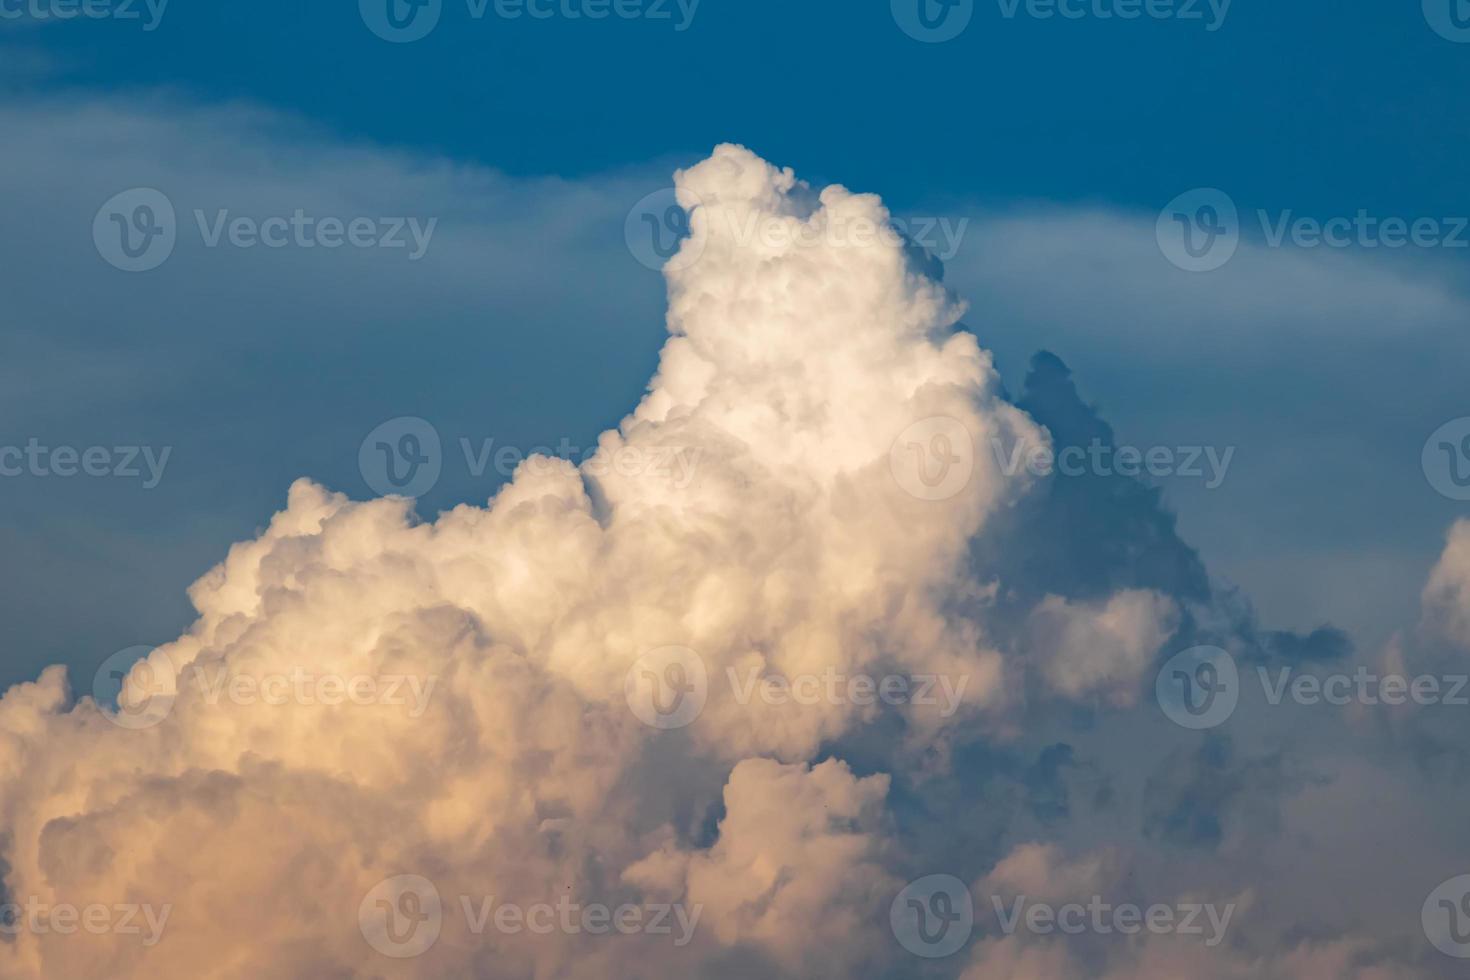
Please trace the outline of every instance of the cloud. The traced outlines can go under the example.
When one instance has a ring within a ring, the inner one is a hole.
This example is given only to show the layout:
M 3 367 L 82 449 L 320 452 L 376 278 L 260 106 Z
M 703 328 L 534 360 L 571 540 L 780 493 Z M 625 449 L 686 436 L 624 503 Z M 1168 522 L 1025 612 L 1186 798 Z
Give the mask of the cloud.
M 1319 647 L 1347 656 L 1333 635 L 1260 634 L 1248 604 L 1210 580 L 1155 491 L 1125 475 L 1075 481 L 1005 471 L 1005 450 L 1112 432 L 1078 394 L 1059 358 L 1040 358 L 1020 403 L 1009 400 L 989 352 L 959 324 L 966 308 L 901 241 L 853 237 L 890 219 L 879 198 L 833 186 L 815 190 L 739 146 L 725 145 L 675 179 L 692 232 L 666 268 L 669 336 L 646 394 L 584 464 L 533 457 L 484 506 L 460 505 L 430 518 L 397 497 L 359 502 L 306 478 L 291 484 L 285 509 L 190 588 L 195 623 L 129 671 L 115 707 L 71 691 L 59 667 L 0 696 L 0 858 L 11 903 L 169 909 L 160 942 L 144 946 L 131 932 L 58 932 L 54 913 L 8 931 L 8 976 L 360 976 L 917 975 L 924 970 L 888 929 L 889 904 L 906 881 L 937 872 L 1061 896 L 1091 887 L 1164 900 L 1232 900 L 1285 879 L 1266 856 L 1230 850 L 1238 842 L 1310 841 L 1317 824 L 1291 809 L 1307 790 L 1282 776 L 1264 740 L 1292 737 L 1267 725 L 1217 757 L 1178 751 L 1184 733 L 1149 702 L 1153 668 L 1183 644 L 1216 641 L 1256 658 L 1309 660 Z M 986 937 L 934 970 L 1020 975 L 1241 975 L 1357 969 L 1372 956 L 1413 968 L 1412 924 L 1366 914 L 1376 896 L 1357 896 L 1303 940 L 1280 913 L 1209 951 L 1176 937 L 1111 949 L 1096 935 L 1075 945 Z M 648 927 L 600 932 L 558 910 L 678 908 L 687 943 Z M 692 478 L 678 486 L 612 464 L 632 452 L 694 451 Z M 942 680 L 966 682 L 956 711 L 941 711 L 917 692 Z M 496 183 L 441 169 L 427 186 L 467 184 L 514 206 Z M 1398 773 L 1388 764 L 1339 789 L 1356 800 Z M 507 926 L 545 907 L 559 917 L 548 932 Z M 566 223 L 607 206 L 567 194 Z M 1161 855 L 1149 838 L 1220 845 Z M 373 173 L 381 161 L 345 151 L 333 163 Z M 1311 851 L 1318 870 L 1349 857 L 1345 845 Z M 1280 795 L 1264 813 L 1237 802 L 1260 791 Z M 204 139 L 187 164 L 213 159 L 223 146 Z M 1404 831 L 1405 814 L 1380 816 L 1388 834 Z M 1220 812 L 1239 833 L 1215 833 Z
M 786 775 L 759 756 L 802 762 L 879 710 L 901 717 L 915 745 L 999 697 L 1000 659 L 978 624 L 949 610 L 952 596 L 974 590 L 963 574 L 968 539 L 1022 487 L 977 453 L 963 482 L 944 500 L 921 499 L 892 447 L 914 425 L 938 417 L 979 439 L 1041 438 L 1024 414 L 1001 399 L 989 360 L 971 335 L 952 331 L 961 309 L 940 286 L 912 272 L 901 245 L 742 244 L 734 232 L 751 218 L 799 231 L 886 220 L 878 199 L 829 187 L 817 197 L 744 149 L 728 147 L 678 177 L 703 255 L 669 274 L 671 336 L 643 404 L 601 440 L 600 453 L 689 445 L 701 449 L 697 477 L 681 491 L 609 468 L 541 459 L 527 462 L 487 508 L 459 507 L 423 524 L 400 499 L 356 503 L 304 480 L 292 486 L 287 508 L 189 591 L 199 620 L 130 673 L 119 699 L 126 719 L 157 722 L 121 730 L 89 696 L 73 701 L 58 670 L 4 697 L 4 807 L 10 892 L 54 904 L 81 894 L 172 906 L 168 939 L 143 951 L 117 935 L 77 944 L 52 931 L 22 930 L 13 944 L 22 976 L 94 969 L 105 958 L 113 975 L 187 975 L 221 954 L 236 972 L 370 971 L 378 954 L 356 936 L 355 909 L 376 881 L 408 871 L 433 880 L 442 895 L 626 897 L 622 872 L 644 863 L 691 805 L 677 773 L 715 765 L 729 773 L 725 817 L 712 850 L 689 857 L 689 897 L 719 905 L 725 886 L 775 891 L 773 911 L 722 906 L 705 943 L 751 946 L 787 963 L 800 951 L 799 932 L 852 899 L 832 864 L 871 847 L 841 828 L 850 821 L 876 829 L 884 779 L 855 779 L 834 763 Z M 949 719 L 915 700 L 893 705 L 852 697 L 810 704 L 739 704 L 724 676 L 753 657 L 769 672 L 974 676 L 966 710 Z M 697 723 L 671 734 L 643 725 L 625 703 L 625 677 L 642 654 L 673 642 L 696 652 L 715 681 Z M 472 943 L 454 923 L 420 968 L 453 973 L 499 955 L 556 963 L 570 949 L 492 934 Z M 420 717 L 389 701 L 347 701 L 323 680 L 407 677 L 435 686 Z M 685 748 L 667 772 L 647 772 L 644 760 L 663 736 Z M 831 856 L 803 828 L 837 821 Z M 769 816 L 796 821 L 785 831 L 765 827 L 768 794 L 784 803 Z M 791 884 L 768 880 L 767 863 L 790 860 Z M 871 894 L 889 879 L 875 868 L 857 875 Z M 224 903 L 249 905 L 249 916 L 227 915 Z
M 1049 684 L 1063 696 L 1077 700 L 1096 693 L 1117 706 L 1130 706 L 1136 701 L 1141 678 L 1177 625 L 1177 609 L 1172 600 L 1157 593 L 1131 589 L 1117 594 L 1103 604 L 1073 604 L 1058 596 L 1048 596 L 1032 611 L 1028 623 L 1032 638 L 1029 643 L 1042 665 L 1041 669 Z

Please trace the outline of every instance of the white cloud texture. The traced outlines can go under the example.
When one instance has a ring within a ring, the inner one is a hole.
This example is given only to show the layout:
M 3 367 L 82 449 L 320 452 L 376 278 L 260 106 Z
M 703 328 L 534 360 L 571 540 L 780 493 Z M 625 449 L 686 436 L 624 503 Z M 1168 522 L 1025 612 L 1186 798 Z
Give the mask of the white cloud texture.
M 450 975 L 507 957 L 552 976 L 587 946 L 596 962 L 642 962 L 650 941 L 533 943 L 516 936 L 465 937 L 446 924 L 443 939 L 417 961 L 387 962 L 361 938 L 354 910 L 378 880 L 408 871 L 433 880 L 441 895 L 492 895 L 529 904 L 570 891 L 585 901 L 620 901 L 641 882 L 665 884 L 708 911 L 697 947 L 745 946 L 799 971 L 813 935 L 836 940 L 870 913 L 889 878 L 877 863 L 887 777 L 854 778 L 840 762 L 796 768 L 886 703 L 849 694 L 812 703 L 738 703 L 727 668 L 756 663 L 764 674 L 967 675 L 967 704 L 950 720 L 915 700 L 898 705 L 916 744 L 999 698 L 1003 668 L 976 622 L 953 611 L 968 590 L 965 544 L 1022 486 L 969 446 L 954 444 L 968 477 L 945 501 L 914 497 L 890 452 L 904 430 L 928 418 L 948 419 L 977 444 L 1042 437 L 1032 421 L 998 397 L 991 361 L 970 335 L 951 331 L 962 310 L 937 283 L 913 273 L 896 244 L 739 243 L 734 232 L 749 220 L 800 228 L 886 220 L 879 200 L 832 187 L 814 199 L 785 172 L 736 147 L 679 175 L 679 194 L 693 213 L 697 257 L 670 272 L 670 338 L 646 399 L 600 448 L 694 446 L 702 450 L 696 479 L 682 491 L 610 469 L 593 479 L 564 461 L 531 460 L 486 508 L 462 507 L 422 524 L 399 499 L 356 504 L 303 480 L 259 539 L 239 545 L 190 591 L 199 621 L 133 671 L 120 701 L 167 707 L 161 723 L 128 731 L 113 725 L 88 696 L 74 702 L 58 669 L 0 701 L 0 790 L 10 895 L 44 902 L 149 902 L 173 907 L 165 941 L 146 949 L 121 937 L 22 929 L 8 950 L 16 976 L 84 975 L 106 966 L 111 976 L 399 974 Z M 710 677 L 707 706 L 687 731 L 663 732 L 640 723 L 625 701 L 625 677 L 641 655 L 672 643 L 696 652 Z M 413 678 L 433 693 L 420 718 L 397 705 L 290 696 L 284 704 L 238 694 L 304 673 L 312 678 Z M 728 772 L 723 822 L 713 848 L 668 838 L 704 788 L 677 778 L 688 770 Z M 683 869 L 655 874 L 659 854 Z
M 191 588 L 196 624 L 131 671 L 121 698 L 125 728 L 55 668 L 0 697 L 0 847 L 6 900 L 19 907 L 0 950 L 4 977 L 413 977 L 856 976 L 921 970 L 888 930 L 888 903 L 912 877 L 976 862 L 994 872 L 965 879 L 1067 893 L 1118 886 L 1125 866 L 1167 898 L 1192 894 L 1179 869 L 1094 840 L 1013 845 L 1004 794 L 973 800 L 953 754 L 987 738 L 998 753 L 1061 741 L 1019 694 L 1039 684 L 1080 711 L 1126 709 L 1150 689 L 1150 667 L 1185 620 L 1186 604 L 1150 588 L 1083 597 L 1049 594 L 1006 626 L 1007 584 L 977 574 L 971 545 L 1045 484 L 1002 473 L 993 445 L 1042 444 L 1050 435 L 1003 396 L 989 353 L 956 325 L 964 308 L 894 242 L 843 233 L 888 221 L 880 200 L 833 186 L 817 192 L 740 147 L 724 146 L 676 179 L 693 233 L 667 268 L 669 337 L 647 394 L 585 466 L 535 457 L 488 503 L 420 520 L 405 500 L 352 501 L 304 479 L 291 486 L 286 509 Z M 976 976 L 1360 976 L 1361 922 L 1347 914 L 1322 944 L 1263 934 L 1261 949 L 1192 946 L 1179 936 L 1102 951 L 992 936 L 934 969 Z M 121 930 L 65 929 L 55 910 L 65 905 L 169 909 L 158 943 Z M 600 464 L 627 450 L 698 449 L 694 476 L 684 487 Z M 1096 767 L 1148 758 L 1150 732 L 1099 730 L 1082 751 Z M 560 916 L 566 905 L 638 910 L 643 926 L 665 905 L 688 932 Z M 1265 869 L 1244 861 L 1203 877 L 1227 901 Z M 958 711 L 942 712 L 917 692 L 933 678 L 965 679 Z M 1028 792 L 1067 797 L 1074 769 L 1032 773 Z M 425 916 L 434 919 L 435 941 L 421 949 L 393 938 Z M 971 827 L 996 827 L 983 858 L 963 854 Z M 1430 591 L 1464 607 L 1457 577 L 1442 569 Z M 741 678 L 768 681 L 781 696 L 752 696 Z M 530 927 L 544 906 L 558 915 L 549 932 Z M 1192 815 L 1188 798 L 1161 811 Z M 652 725 L 629 702 L 654 705 Z M 399 889 L 404 874 L 433 888 Z

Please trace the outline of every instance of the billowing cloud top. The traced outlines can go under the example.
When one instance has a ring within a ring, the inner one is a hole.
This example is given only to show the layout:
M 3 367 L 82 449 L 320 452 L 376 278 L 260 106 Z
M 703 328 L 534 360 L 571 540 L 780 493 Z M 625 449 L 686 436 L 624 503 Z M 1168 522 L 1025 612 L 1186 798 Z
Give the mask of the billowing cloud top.
M 400 498 L 357 503 L 304 480 L 291 487 L 286 509 L 191 588 L 198 622 L 129 670 L 116 706 L 72 695 L 60 667 L 0 698 L 0 856 L 10 911 L 0 958 L 5 977 L 421 977 L 852 976 L 941 970 L 943 976 L 1362 976 L 1389 945 L 1350 908 L 1314 943 L 1281 928 L 1231 932 L 1209 947 L 1178 936 L 1081 949 L 1037 936 L 982 935 L 938 966 L 913 953 L 889 919 L 906 882 L 935 871 L 1056 903 L 1114 888 L 1122 897 L 1249 903 L 1260 867 L 1182 869 L 1148 856 L 1146 836 L 1214 846 L 1261 824 L 1222 789 L 1210 828 L 1189 819 L 1199 762 L 1158 751 L 1188 735 L 1153 710 L 1153 668 L 1188 639 L 1260 652 L 1239 605 L 1210 596 L 1153 497 L 1093 488 L 1120 528 L 1150 527 L 1154 544 L 1094 555 L 1056 531 L 1057 516 L 1078 506 L 1048 480 L 1005 468 L 1019 449 L 1051 445 L 1054 433 L 1003 395 L 989 356 L 958 323 L 964 309 L 892 233 L 880 200 L 833 186 L 817 193 L 743 148 L 726 145 L 676 179 L 692 232 L 667 267 L 670 335 L 646 397 L 584 464 L 533 457 L 485 508 L 462 506 L 423 523 Z M 1217 746 L 1208 755 L 1222 783 L 1286 794 L 1307 782 L 1260 758 Z M 1465 639 L 1464 531 L 1427 594 L 1450 633 Z M 1120 765 L 1146 771 L 1147 821 L 1117 802 Z M 693 476 L 677 482 L 627 460 L 680 459 Z M 1085 809 L 1119 832 L 1106 846 L 1072 819 Z M 1185 555 L 1178 575 L 1154 573 L 1159 549 Z M 1079 723 L 1095 741 L 1072 746 Z

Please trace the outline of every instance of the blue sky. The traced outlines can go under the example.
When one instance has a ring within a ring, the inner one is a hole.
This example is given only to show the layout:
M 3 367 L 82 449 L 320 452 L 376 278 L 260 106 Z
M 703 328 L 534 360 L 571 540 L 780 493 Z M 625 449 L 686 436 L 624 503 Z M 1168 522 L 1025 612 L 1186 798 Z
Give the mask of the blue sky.
M 366 30 L 351 3 L 259 10 L 253 5 L 175 3 L 151 33 L 130 22 L 52 24 L 30 42 L 53 59 L 67 84 L 115 91 L 161 85 L 213 101 L 250 100 L 299 114 L 345 137 L 438 152 L 517 175 L 579 176 L 705 151 L 719 141 L 738 137 L 818 181 L 835 179 L 883 192 L 897 205 L 949 195 L 992 201 L 1093 201 L 1152 209 L 1188 186 L 1226 185 L 1259 206 L 1334 214 L 1359 208 L 1425 214 L 1455 208 L 1463 198 L 1457 175 L 1468 132 L 1458 105 L 1468 76 L 1463 48 L 1429 31 L 1418 4 L 1350 5 L 1324 0 L 1271 4 L 1235 0 L 1216 31 L 1206 0 L 1190 5 L 1203 19 L 1123 20 L 1006 17 L 1000 0 L 979 2 L 966 32 L 946 44 L 920 44 L 898 30 L 887 3 L 849 4 L 702 1 L 685 31 L 675 0 L 666 2 L 669 19 L 590 20 L 472 17 L 466 0 L 449 1 L 434 32 L 417 43 L 390 46 Z

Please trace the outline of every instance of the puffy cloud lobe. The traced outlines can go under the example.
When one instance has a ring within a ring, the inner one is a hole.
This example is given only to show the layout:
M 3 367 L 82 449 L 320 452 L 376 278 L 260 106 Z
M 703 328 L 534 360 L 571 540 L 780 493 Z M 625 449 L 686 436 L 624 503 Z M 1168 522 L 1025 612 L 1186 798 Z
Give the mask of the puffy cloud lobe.
M 74 702 L 57 670 L 0 698 L 0 792 L 10 893 L 48 901 L 147 901 L 176 908 L 166 941 L 143 951 L 117 935 L 84 942 L 22 932 L 12 947 L 19 977 L 88 973 L 104 960 L 113 976 L 193 976 L 212 963 L 230 975 L 460 971 L 490 955 L 517 955 L 545 970 L 579 952 L 617 973 L 618 956 L 650 956 L 645 944 L 540 943 L 453 930 L 418 962 L 388 965 L 356 935 L 356 903 L 381 878 L 406 871 L 431 877 L 444 895 L 488 895 L 531 904 L 571 889 L 587 902 L 657 883 L 652 856 L 669 847 L 684 865 L 683 893 L 709 906 L 712 943 L 751 948 L 800 970 L 810 932 L 836 937 L 861 923 L 891 880 L 877 863 L 886 777 L 855 778 L 836 761 L 806 769 L 748 757 L 809 761 L 824 743 L 873 718 L 874 708 L 843 699 L 812 705 L 738 704 L 724 671 L 751 662 L 785 676 L 826 671 L 968 674 L 966 715 L 999 697 L 1002 662 L 977 623 L 950 608 L 954 594 L 975 588 L 963 573 L 968 538 L 1023 487 L 978 452 L 968 485 L 946 502 L 915 500 L 889 472 L 889 446 L 914 421 L 938 414 L 959 421 L 975 441 L 1042 437 L 1025 415 L 1001 399 L 991 362 L 972 336 L 952 331 L 961 309 L 938 284 L 913 271 L 899 242 L 844 243 L 821 227 L 888 220 L 878 199 L 830 187 L 817 196 L 745 150 L 724 146 L 677 180 L 705 242 L 698 262 L 670 265 L 670 338 L 646 399 L 599 448 L 682 446 L 700 450 L 697 478 L 681 491 L 605 466 L 532 459 L 485 508 L 463 506 L 422 523 L 400 499 L 356 503 L 303 480 L 292 487 L 286 509 L 190 589 L 199 620 L 129 675 L 122 699 L 143 699 L 160 683 L 176 700 L 157 726 L 122 732 L 85 696 Z M 641 652 L 670 642 L 699 651 L 712 676 L 709 706 L 688 731 L 663 736 L 637 722 L 623 700 L 623 677 Z M 340 676 L 411 676 L 436 685 L 421 717 L 393 704 L 271 704 L 221 695 L 233 677 L 264 678 L 300 670 Z M 730 771 L 718 841 L 705 852 L 694 846 L 686 817 L 711 803 L 694 772 Z M 949 721 L 910 703 L 894 707 L 919 744 Z M 743 235 L 751 221 L 789 225 L 793 235 Z
M 829 760 L 811 768 L 754 759 L 741 762 L 733 770 L 724 793 L 726 812 L 716 844 L 706 851 L 662 851 L 628 870 L 627 878 L 676 894 L 703 909 L 717 938 L 728 946 L 750 941 L 762 947 L 794 975 L 848 975 L 881 947 L 881 935 L 871 927 L 901 883 L 882 867 L 883 811 L 889 780 L 885 774 L 856 779 L 842 762 Z
M 1443 554 L 1431 573 L 1423 593 L 1425 624 L 1462 650 L 1470 650 L 1470 520 L 1459 520 L 1451 527 Z
M 1074 701 L 1095 694 L 1123 708 L 1135 704 L 1144 674 L 1178 624 L 1178 609 L 1173 601 L 1157 592 L 1129 590 L 1118 593 L 1104 603 L 1071 603 L 1059 596 L 1047 596 L 1031 613 L 1029 624 L 1031 650 L 1041 663 L 1041 671 L 1052 688 Z

